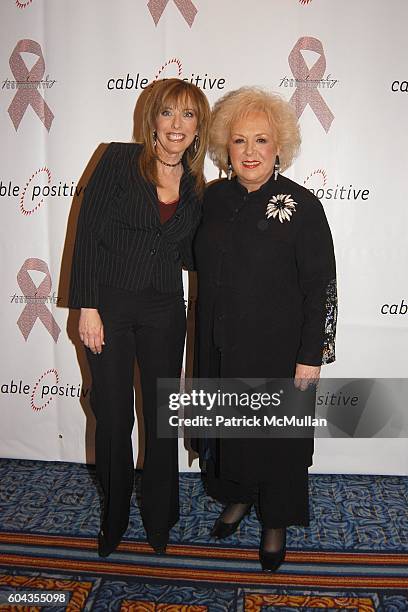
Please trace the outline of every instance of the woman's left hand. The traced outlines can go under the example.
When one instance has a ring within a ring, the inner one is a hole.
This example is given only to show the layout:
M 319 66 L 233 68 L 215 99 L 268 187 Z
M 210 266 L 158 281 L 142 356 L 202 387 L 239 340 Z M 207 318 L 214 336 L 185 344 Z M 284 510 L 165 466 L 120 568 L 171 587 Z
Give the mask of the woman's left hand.
M 297 363 L 296 366 L 295 379 L 294 381 L 295 387 L 303 391 L 307 390 L 308 386 L 313 384 L 317 385 L 320 377 L 321 366 L 313 366 Z

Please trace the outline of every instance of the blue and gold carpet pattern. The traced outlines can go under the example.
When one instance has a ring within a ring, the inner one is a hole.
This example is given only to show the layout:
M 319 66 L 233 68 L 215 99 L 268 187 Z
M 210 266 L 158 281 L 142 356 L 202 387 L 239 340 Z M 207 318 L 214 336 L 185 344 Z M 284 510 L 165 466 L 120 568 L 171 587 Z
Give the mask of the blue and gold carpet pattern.
M 156 556 L 146 542 L 138 508 L 138 473 L 128 529 L 118 550 L 106 559 L 99 558 L 96 551 L 96 536 L 99 528 L 100 500 L 93 467 L 76 464 L 2 459 L 0 463 L 0 593 L 29 589 L 66 590 L 70 595 L 70 603 L 63 610 L 101 610 L 148 612 L 260 612 L 302 610 L 408 611 L 408 478 L 400 476 L 342 475 L 310 475 L 311 528 L 293 527 L 288 530 L 288 550 L 285 562 L 276 574 L 261 573 L 258 559 L 259 523 L 254 509 L 231 538 L 219 542 L 209 537 L 209 532 L 222 506 L 206 495 L 199 474 L 185 473 L 180 475 L 181 519 L 172 530 L 167 555 Z M 0 612 L 16 609 L 0 604 Z

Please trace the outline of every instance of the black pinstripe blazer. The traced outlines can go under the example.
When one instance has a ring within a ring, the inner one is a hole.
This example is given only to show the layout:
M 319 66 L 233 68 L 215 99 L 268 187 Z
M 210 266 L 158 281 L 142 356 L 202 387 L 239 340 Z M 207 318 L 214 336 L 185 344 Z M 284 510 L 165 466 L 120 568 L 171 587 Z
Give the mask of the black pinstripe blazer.
M 142 179 L 138 171 L 137 159 L 143 145 L 112 142 L 108 145 L 87 186 L 79 215 L 72 267 L 69 300 L 69 307 L 74 308 L 84 307 L 97 308 L 99 284 L 135 291 L 139 291 L 147 287 L 153 287 L 162 292 L 182 292 L 181 266 L 193 269 L 191 242 L 201 216 L 201 203 L 194 190 L 194 179 L 185 167 L 180 184 L 180 200 L 175 214 L 165 223 L 161 224 L 156 187 Z

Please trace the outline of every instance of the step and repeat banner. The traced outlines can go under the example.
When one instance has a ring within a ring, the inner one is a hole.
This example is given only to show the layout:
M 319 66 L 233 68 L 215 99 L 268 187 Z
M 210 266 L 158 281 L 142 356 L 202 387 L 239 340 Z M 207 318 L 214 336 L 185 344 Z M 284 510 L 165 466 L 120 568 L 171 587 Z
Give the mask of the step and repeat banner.
M 205 92 L 211 105 L 226 92 L 244 85 L 257 85 L 281 94 L 296 107 L 302 130 L 302 152 L 286 175 L 312 190 L 323 204 L 333 232 L 338 268 L 339 313 L 336 363 L 323 367 L 325 377 L 373 379 L 407 377 L 408 367 L 407 203 L 408 73 L 406 32 L 408 5 L 405 0 L 344 2 L 340 0 L 187 0 L 86 0 L 2 0 L 0 11 L 2 34 L 0 42 L 0 121 L 1 283 L 2 291 L 0 397 L 0 455 L 4 457 L 92 462 L 94 422 L 89 405 L 90 377 L 76 333 L 79 313 L 66 309 L 70 265 L 78 211 L 91 170 L 88 163 L 100 143 L 133 140 L 136 99 L 152 80 L 175 76 L 191 81 Z M 408 441 L 402 438 L 353 439 L 316 440 L 314 472 L 408 474 Z M 197 468 L 180 441 L 181 470 Z M 135 458 L 142 455 L 141 436 L 134 431 Z M 219 173 L 208 159 L 205 167 L 208 181 Z

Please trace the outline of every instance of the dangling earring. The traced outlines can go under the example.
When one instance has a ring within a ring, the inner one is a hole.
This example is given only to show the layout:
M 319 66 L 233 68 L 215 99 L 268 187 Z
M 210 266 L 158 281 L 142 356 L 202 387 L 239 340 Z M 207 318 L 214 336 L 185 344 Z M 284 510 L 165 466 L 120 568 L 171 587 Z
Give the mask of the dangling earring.
M 157 142 L 157 134 L 156 130 L 154 130 L 152 135 L 153 143 L 153 147 L 156 148 Z
M 194 154 L 196 154 L 198 150 L 200 142 L 200 139 L 197 133 L 194 138 L 193 144 L 193 148 Z
M 228 157 L 227 174 L 227 179 L 230 180 L 231 180 L 233 171 L 233 168 L 231 162 L 229 154 Z
M 280 169 L 280 162 L 279 155 L 276 155 L 274 167 L 274 178 L 275 182 L 277 180 Z

